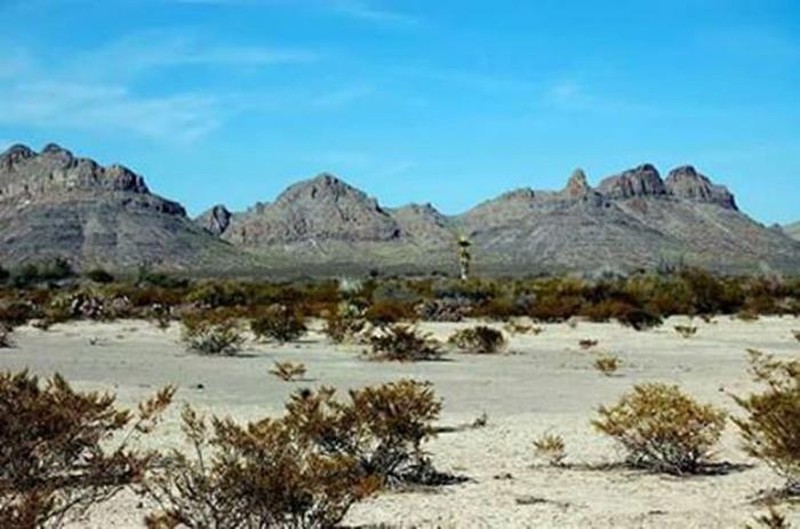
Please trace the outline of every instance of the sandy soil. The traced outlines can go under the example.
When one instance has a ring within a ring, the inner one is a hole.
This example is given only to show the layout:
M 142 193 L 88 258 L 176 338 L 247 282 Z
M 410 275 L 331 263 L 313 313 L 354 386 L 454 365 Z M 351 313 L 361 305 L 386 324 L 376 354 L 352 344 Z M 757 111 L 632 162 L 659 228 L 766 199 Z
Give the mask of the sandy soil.
M 677 383 L 698 398 L 737 412 L 729 393 L 741 393 L 753 387 L 747 374 L 745 349 L 751 347 L 786 356 L 798 355 L 800 347 L 790 331 L 800 328 L 800 321 L 792 318 L 766 318 L 747 323 L 721 316 L 715 323 L 692 322 L 700 328 L 695 338 L 683 339 L 672 328 L 688 320 L 674 317 L 658 329 L 639 333 L 615 324 L 544 325 L 542 334 L 512 337 L 507 354 L 496 356 L 450 355 L 447 362 L 404 364 L 367 362 L 359 358 L 360 347 L 331 346 L 320 334 L 312 332 L 303 343 L 280 346 L 254 343 L 238 358 L 199 357 L 184 351 L 176 324 L 166 332 L 140 321 L 59 325 L 46 332 L 31 328 L 18 329 L 15 348 L 0 351 L 0 369 L 29 369 L 44 376 L 59 371 L 78 388 L 113 390 L 122 404 L 131 404 L 165 384 L 179 385 L 177 400 L 160 431 L 158 442 L 166 446 L 180 441 L 177 413 L 183 400 L 218 414 L 245 419 L 280 413 L 286 396 L 300 385 L 332 385 L 341 389 L 408 377 L 431 381 L 444 401 L 443 425 L 463 424 L 486 412 L 489 418 L 487 427 L 441 435 L 427 446 L 439 468 L 468 476 L 470 481 L 435 492 L 386 493 L 354 507 L 346 522 L 352 526 L 383 524 L 387 527 L 498 527 L 586 528 L 625 527 L 660 528 L 740 528 L 761 510 L 751 502 L 761 490 L 782 484 L 764 465 L 748 459 L 739 449 L 734 427 L 729 425 L 717 456 L 720 461 L 753 466 L 724 475 L 681 478 L 652 475 L 623 469 L 591 470 L 586 468 L 620 460 L 620 452 L 589 425 L 599 404 L 612 402 L 635 383 L 652 380 Z M 144 511 L 138 499 L 122 495 L 73 526 L 99 529 L 141 527 Z M 531 440 L 548 431 L 562 435 L 567 444 L 567 462 L 576 468 L 551 468 L 536 459 Z M 305 362 L 313 382 L 285 383 L 266 373 L 276 359 Z M 598 351 L 616 353 L 625 363 L 616 377 L 602 376 L 591 365 Z M 422 324 L 442 340 L 461 324 Z M 585 352 L 577 344 L 584 337 L 600 340 L 595 350 Z M 800 510 L 787 508 L 793 522 L 800 525 Z

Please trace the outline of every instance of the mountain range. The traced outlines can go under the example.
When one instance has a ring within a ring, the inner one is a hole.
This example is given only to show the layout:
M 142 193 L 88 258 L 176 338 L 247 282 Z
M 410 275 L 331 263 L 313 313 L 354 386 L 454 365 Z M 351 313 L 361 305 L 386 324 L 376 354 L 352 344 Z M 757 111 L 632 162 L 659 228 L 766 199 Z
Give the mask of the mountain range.
M 146 262 L 164 269 L 201 273 L 252 273 L 315 274 L 354 273 L 374 269 L 396 272 L 455 272 L 457 238 L 463 235 L 471 241 L 475 272 L 493 274 L 526 274 L 568 272 L 624 271 L 676 264 L 690 264 L 733 273 L 770 269 L 789 272 L 800 271 L 800 242 L 790 237 L 791 229 L 767 228 L 739 210 L 734 195 L 691 166 L 677 167 L 663 177 L 653 165 L 644 164 L 604 179 L 595 187 L 590 186 L 584 172 L 576 169 L 561 191 L 543 191 L 526 188 L 513 190 L 455 216 L 444 215 L 429 203 L 390 208 L 327 172 L 290 186 L 272 202 L 259 202 L 243 212 L 232 212 L 220 203 L 192 220 L 180 204 L 151 193 L 143 177 L 120 165 L 103 167 L 90 159 L 79 157 L 52 143 L 39 152 L 18 144 L 0 155 L 0 261 L 5 266 L 64 256 L 80 269 L 97 266 L 124 270 Z

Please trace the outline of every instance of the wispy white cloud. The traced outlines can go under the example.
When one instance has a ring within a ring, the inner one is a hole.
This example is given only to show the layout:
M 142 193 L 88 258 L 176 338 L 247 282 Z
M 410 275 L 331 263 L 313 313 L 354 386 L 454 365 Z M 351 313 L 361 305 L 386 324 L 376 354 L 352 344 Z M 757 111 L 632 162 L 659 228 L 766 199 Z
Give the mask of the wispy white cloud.
M 327 110 L 332 110 L 348 106 L 357 101 L 369 96 L 374 91 L 373 87 L 362 84 L 357 84 L 333 90 L 314 96 L 310 106 L 318 109 Z
M 155 139 L 185 142 L 194 141 L 219 125 L 215 110 L 219 103 L 213 99 L 199 94 L 185 94 L 157 97 L 146 97 L 138 96 L 122 86 L 43 80 L 0 87 L 0 124 L 53 128 L 64 127 L 68 128 L 130 132 Z
M 648 115 L 654 115 L 658 113 L 658 109 L 651 105 L 627 99 L 623 97 L 612 96 L 591 91 L 586 88 L 585 84 L 573 79 L 561 79 L 556 81 L 549 83 L 542 93 L 541 99 L 544 105 L 565 111 L 586 112 L 606 114 L 627 113 L 634 113 L 641 116 Z

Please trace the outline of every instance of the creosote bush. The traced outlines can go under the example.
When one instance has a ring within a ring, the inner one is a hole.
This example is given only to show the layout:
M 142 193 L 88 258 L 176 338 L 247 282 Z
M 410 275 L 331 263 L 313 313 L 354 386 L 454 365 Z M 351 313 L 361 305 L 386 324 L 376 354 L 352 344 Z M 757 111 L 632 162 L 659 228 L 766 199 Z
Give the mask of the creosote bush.
M 690 338 L 696 334 L 698 329 L 696 326 L 684 325 L 677 325 L 673 328 L 679 335 L 686 339 Z
M 453 335 L 449 337 L 448 342 L 463 352 L 475 354 L 493 354 L 499 352 L 506 344 L 506 340 L 502 332 L 487 326 L 477 326 L 456 331 Z
M 23 373 L 0 373 L 0 527 L 26 529 L 60 527 L 92 506 L 109 499 L 123 488 L 142 479 L 155 457 L 153 453 L 141 450 L 135 446 L 137 439 L 151 431 L 172 399 L 175 390 L 170 387 L 164 388 L 152 398 L 140 404 L 137 414 L 116 408 L 114 396 L 94 392 L 84 393 L 74 391 L 61 376 L 56 375 L 41 385 L 37 377 Z
M 295 341 L 304 335 L 307 331 L 305 319 L 300 311 L 284 305 L 275 305 L 270 307 L 262 314 L 251 320 L 250 324 L 251 330 L 258 339 L 271 339 L 281 343 Z
M 795 495 L 800 494 L 800 360 L 779 360 L 772 356 L 756 350 L 749 350 L 751 371 L 756 381 L 764 385 L 762 392 L 734 398 L 747 414 L 744 418 L 732 418 L 742 434 L 745 449 L 749 454 L 764 461 L 786 480 L 786 492 Z
M 281 379 L 281 380 L 289 382 L 301 379 L 306 374 L 307 370 L 305 364 L 288 361 L 282 362 L 275 362 L 274 366 L 269 372 L 273 375 Z
M 593 364 L 594 368 L 605 376 L 611 376 L 617 373 L 622 363 L 619 357 L 615 355 L 606 354 L 602 354 L 596 358 Z
M 384 327 L 380 333 L 370 337 L 370 350 L 367 355 L 371 358 L 377 360 L 404 361 L 427 361 L 440 359 L 442 355 L 440 344 L 428 334 L 422 334 L 413 327 L 400 324 Z
M 618 403 L 611 407 L 602 406 L 599 410 L 600 418 L 591 422 L 599 431 L 612 437 L 627 451 L 626 462 L 632 466 L 676 475 L 699 472 L 709 461 L 711 451 L 718 441 L 725 426 L 726 413 L 710 405 L 701 405 L 680 391 L 679 387 L 658 383 L 635 385 L 632 391 L 624 395 Z
M 222 355 L 231 356 L 235 355 L 241 350 L 244 340 L 236 320 L 227 316 L 210 313 L 199 312 L 186 315 L 182 319 L 183 328 L 182 333 L 182 339 L 186 344 L 188 349 L 204 355 Z
M 150 527 L 232 528 L 270 527 L 283 528 L 328 528 L 338 525 L 352 505 L 383 487 L 432 475 L 420 473 L 420 469 L 431 469 L 422 450 L 422 443 L 433 435 L 432 423 L 437 419 L 441 406 L 429 384 L 403 380 L 398 382 L 350 391 L 348 401 L 337 400 L 334 389 L 301 390 L 290 397 L 284 417 L 240 425 L 229 419 L 211 418 L 210 423 L 188 407 L 183 412 L 184 431 L 194 450 L 194 457 L 175 450 L 163 466 L 151 473 L 145 491 L 161 508 L 147 519 Z

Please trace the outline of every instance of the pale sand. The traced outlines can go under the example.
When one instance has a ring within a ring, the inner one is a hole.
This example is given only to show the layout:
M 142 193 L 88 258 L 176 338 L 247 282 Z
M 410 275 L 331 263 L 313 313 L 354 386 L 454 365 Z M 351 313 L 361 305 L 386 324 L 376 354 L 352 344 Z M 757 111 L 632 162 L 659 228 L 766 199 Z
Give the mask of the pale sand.
M 485 412 L 490 420 L 485 428 L 441 435 L 427 446 L 439 468 L 468 476 L 471 481 L 435 492 L 386 493 L 354 507 L 346 521 L 353 526 L 384 523 L 389 527 L 571 527 L 739 528 L 762 510 L 750 502 L 759 491 L 782 483 L 764 464 L 749 460 L 739 449 L 735 428 L 729 424 L 719 452 L 719 461 L 755 464 L 753 468 L 720 476 L 677 478 L 624 470 L 553 469 L 536 460 L 531 441 L 546 431 L 563 435 L 567 446 L 567 463 L 594 465 L 620 460 L 620 452 L 589 425 L 599 403 L 611 403 L 635 383 L 652 380 L 678 383 L 698 398 L 737 412 L 728 392 L 740 393 L 754 387 L 747 374 L 745 349 L 751 347 L 786 356 L 798 355 L 800 345 L 790 333 L 800 325 L 795 318 L 763 318 L 753 323 L 719 317 L 713 325 L 694 320 L 700 332 L 688 341 L 677 335 L 672 326 L 687 322 L 687 318 L 673 318 L 657 329 L 640 333 L 614 324 L 543 325 L 543 334 L 512 337 L 508 354 L 492 356 L 448 355 L 451 361 L 410 364 L 369 362 L 359 358 L 360 347 L 333 347 L 317 332 L 301 343 L 282 346 L 254 344 L 239 358 L 200 357 L 183 351 L 177 324 L 166 332 L 140 321 L 59 325 L 46 332 L 26 327 L 15 332 L 16 348 L 0 351 L 0 369 L 29 369 L 44 376 L 59 371 L 78 388 L 113 390 L 126 406 L 168 383 L 179 385 L 177 400 L 159 434 L 158 443 L 164 446 L 180 442 L 177 414 L 183 400 L 215 413 L 245 419 L 280 413 L 286 396 L 299 386 L 325 384 L 344 389 L 406 377 L 432 381 L 444 402 L 443 425 L 468 423 Z M 142 527 L 143 510 L 136 499 L 123 494 L 74 527 L 109 528 Z M 590 366 L 596 353 L 580 350 L 579 339 L 599 339 L 596 351 L 613 352 L 625 361 L 618 377 L 604 377 Z M 290 384 L 266 374 L 276 359 L 305 362 L 313 382 Z M 422 324 L 443 340 L 455 329 L 469 324 Z M 545 502 L 523 505 L 516 500 L 535 497 Z M 789 512 L 791 521 L 800 525 L 800 511 Z

